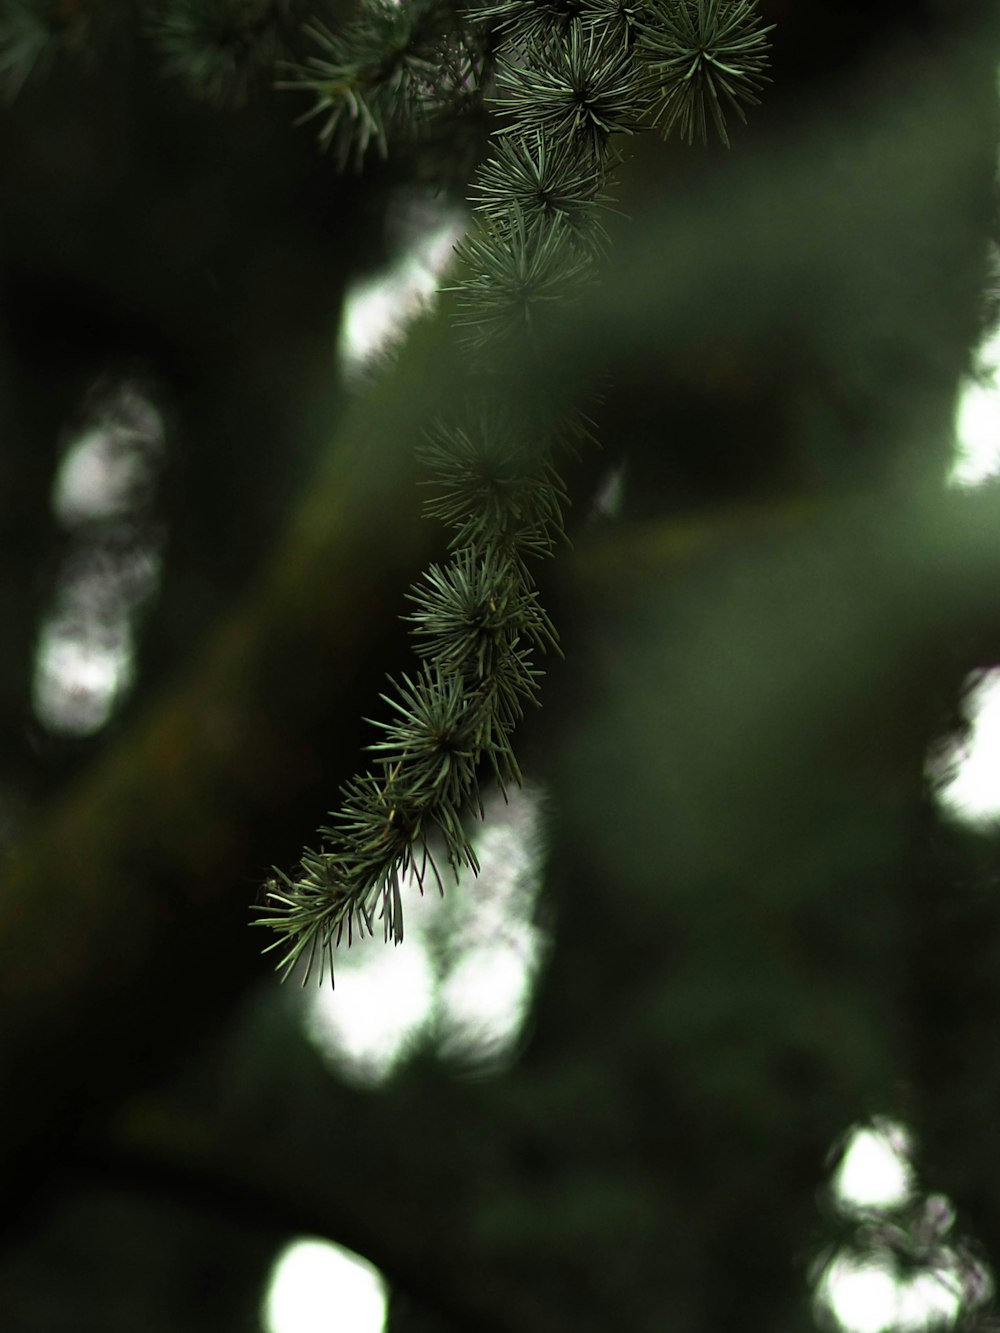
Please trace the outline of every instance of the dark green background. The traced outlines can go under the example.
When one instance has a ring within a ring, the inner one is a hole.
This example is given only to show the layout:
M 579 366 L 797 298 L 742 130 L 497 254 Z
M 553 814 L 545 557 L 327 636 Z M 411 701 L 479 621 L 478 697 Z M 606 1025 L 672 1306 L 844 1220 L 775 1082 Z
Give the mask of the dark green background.
M 811 1326 L 809 1270 L 837 1225 L 820 1200 L 828 1153 L 852 1123 L 882 1112 L 913 1127 L 925 1187 L 947 1192 L 986 1256 L 1000 1254 L 998 843 L 942 825 L 923 770 L 930 745 L 956 723 L 966 673 L 999 660 L 997 496 L 945 493 L 956 387 L 989 315 L 997 136 L 995 19 L 984 5 L 880 6 L 772 2 L 774 83 L 729 153 L 636 139 L 623 168 L 605 283 L 557 334 L 579 391 L 602 382 L 601 452 L 571 467 L 574 547 L 546 572 L 544 593 L 567 649 L 523 731 L 522 767 L 547 789 L 548 871 L 539 909 L 553 936 L 524 1051 L 509 1069 L 464 1079 L 425 1052 L 377 1093 L 342 1087 L 299 1033 L 295 994 L 278 989 L 246 921 L 268 865 L 291 865 L 358 761 L 384 671 L 405 668 L 404 592 L 444 537 L 421 519 L 412 452 L 422 421 L 458 382 L 443 313 L 423 324 L 374 390 L 353 397 L 337 381 L 333 350 L 346 283 L 388 257 L 381 218 L 412 165 L 403 159 L 340 178 L 293 119 L 302 101 L 265 91 L 242 110 L 200 105 L 127 28 L 88 62 L 66 52 L 0 112 L 0 779 L 16 817 L 0 886 L 0 1323 L 21 1331 L 252 1329 L 269 1262 L 292 1235 L 322 1234 L 370 1257 L 395 1291 L 391 1330 L 790 1332 Z M 60 449 L 94 380 L 110 374 L 148 382 L 166 414 L 169 448 L 156 519 L 166 531 L 164 580 L 141 629 L 138 688 L 110 727 L 85 743 L 46 737 L 29 712 L 34 638 L 52 595 L 60 541 L 47 502 Z M 626 462 L 623 520 L 588 525 L 589 500 L 605 467 Z

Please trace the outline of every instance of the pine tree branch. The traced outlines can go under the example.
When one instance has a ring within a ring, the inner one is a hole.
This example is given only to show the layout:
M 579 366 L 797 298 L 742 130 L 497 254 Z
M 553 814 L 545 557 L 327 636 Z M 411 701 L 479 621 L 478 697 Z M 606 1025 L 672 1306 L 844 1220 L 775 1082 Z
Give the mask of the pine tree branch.
M 733 111 L 745 122 L 744 106 L 758 104 L 757 93 L 768 80 L 764 72 L 768 62 L 768 34 L 774 26 L 761 26 L 754 0 L 654 0 L 638 19 L 638 53 L 649 69 L 649 87 L 656 90 L 656 123 L 662 123 L 665 136 L 677 125 L 682 138 L 691 143 L 696 135 L 707 144 L 709 118 L 724 146 L 729 146 L 725 112 Z

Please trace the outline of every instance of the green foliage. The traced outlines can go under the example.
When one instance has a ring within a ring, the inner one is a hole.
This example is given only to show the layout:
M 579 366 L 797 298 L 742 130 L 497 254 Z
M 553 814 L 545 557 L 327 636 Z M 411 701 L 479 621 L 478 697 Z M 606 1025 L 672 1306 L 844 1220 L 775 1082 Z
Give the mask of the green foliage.
M 489 383 L 498 350 L 513 344 L 542 352 L 545 314 L 593 281 L 605 234 L 598 217 L 617 158 L 611 136 L 641 129 L 655 106 L 666 131 L 677 125 L 688 140 L 711 119 L 728 145 L 722 101 L 741 111 L 761 82 L 766 39 L 747 0 L 633 4 L 630 0 L 490 0 L 465 15 L 440 0 L 366 0 L 356 20 L 339 34 L 310 26 L 325 54 L 312 57 L 290 85 L 313 92 L 322 141 L 341 165 L 361 163 L 372 148 L 385 157 L 392 137 L 417 137 L 429 121 L 485 99 L 501 114 L 493 155 L 476 173 L 470 192 L 479 221 L 458 246 L 457 323 L 475 370 Z M 414 643 L 423 665 L 382 697 L 394 715 L 370 749 L 381 768 L 346 785 L 319 852 L 307 852 L 295 877 L 277 871 L 260 924 L 277 930 L 286 973 L 304 956 L 321 955 L 321 977 L 333 941 L 382 919 L 386 938 L 402 939 L 401 879 L 412 873 L 422 886 L 428 867 L 442 889 L 433 847 L 441 846 L 452 870 L 476 864 L 463 821 L 482 812 L 477 771 L 485 761 L 502 787 L 522 780 L 511 738 L 526 703 L 539 702 L 535 652 L 559 647 L 555 630 L 539 602 L 526 560 L 552 553 L 567 497 L 552 455 L 580 426 L 571 415 L 541 431 L 497 403 L 513 398 L 500 381 L 471 401 L 460 420 L 434 422 L 421 452 L 436 492 L 424 511 L 453 529 L 451 564 L 432 567 L 411 592 Z
M 722 142 L 729 146 L 725 114 L 729 108 L 745 121 L 744 105 L 757 104 L 756 94 L 767 79 L 763 72 L 767 62 L 767 28 L 759 27 L 754 0 L 652 0 L 647 17 L 640 21 L 640 52 L 659 86 L 661 98 L 656 117 L 668 134 L 676 124 L 682 137 L 690 143 L 696 135 L 706 143 L 710 118 Z
M 557 646 L 556 634 L 519 569 L 514 575 L 508 557 L 488 547 L 481 553 L 474 547 L 464 547 L 446 570 L 432 564 L 426 575 L 426 584 L 410 595 L 419 610 L 407 617 L 414 623 L 418 652 L 435 661 L 446 673 L 457 675 L 475 686 L 500 674 L 512 648 L 523 638 L 540 649 Z M 525 676 L 523 686 L 515 692 L 531 698 L 534 684 Z
M 390 0 L 365 0 L 358 17 L 338 34 L 317 23 L 308 24 L 307 31 L 324 53 L 312 56 L 279 86 L 312 92 L 316 103 L 303 119 L 320 118 L 320 143 L 331 149 L 341 170 L 350 163 L 359 169 L 370 149 L 386 157 L 390 137 L 424 134 L 435 121 L 461 110 L 467 99 L 477 93 L 483 76 L 485 54 L 478 35 L 455 6 L 444 0 L 418 0 L 402 5 Z
M 488 544 L 511 560 L 551 554 L 557 538 L 564 535 L 563 510 L 568 501 L 562 481 L 537 430 L 506 409 L 481 403 L 471 409 L 467 422 L 438 422 L 430 428 L 420 458 L 433 475 L 425 484 L 434 486 L 437 494 L 425 504 L 424 513 L 454 529 L 451 546 L 485 548 Z
M 585 21 L 607 32 L 608 36 L 619 38 L 632 49 L 638 32 L 638 26 L 644 7 L 642 0 L 581 0 L 580 12 Z
M 527 233 L 547 228 L 558 218 L 571 229 L 580 242 L 599 245 L 606 241 L 606 233 L 600 221 L 596 205 L 608 203 L 608 197 L 600 192 L 602 175 L 593 154 L 581 150 L 575 138 L 558 138 L 539 131 L 533 135 L 505 136 L 498 140 L 495 156 L 482 165 L 471 185 L 471 198 L 475 209 L 482 214 L 488 225 L 502 228 L 516 218 Z
M 514 120 L 502 133 L 541 133 L 555 140 L 570 141 L 600 155 L 612 133 L 632 133 L 641 126 L 649 93 L 647 76 L 626 45 L 603 29 L 574 19 L 563 34 L 549 37 L 544 45 L 528 53 L 519 52 L 498 58 L 499 109 Z
M 380 696 L 398 716 L 391 722 L 371 721 L 385 732 L 384 739 L 368 747 L 395 777 L 408 767 L 408 806 L 435 804 L 449 808 L 458 818 L 469 791 L 476 791 L 477 730 L 475 712 L 464 692 L 462 675 L 443 671 L 439 663 L 426 663 L 415 681 L 404 675 L 401 683 L 393 682 L 397 697 L 384 694 Z
M 593 255 L 575 243 L 572 229 L 557 220 L 546 228 L 527 230 L 522 219 L 517 215 L 510 227 L 495 226 L 466 236 L 457 252 L 470 274 L 458 284 L 460 314 L 457 322 L 468 327 L 467 342 L 474 349 L 488 349 L 501 342 L 523 337 L 537 344 L 538 323 L 550 303 L 566 301 L 592 277 Z
M 582 12 L 582 0 L 493 0 L 483 0 L 480 4 L 473 6 L 472 11 L 477 20 L 496 29 L 504 44 L 513 49 L 530 49 L 553 38 L 558 39 Z
M 214 102 L 238 104 L 265 78 L 271 78 L 277 62 L 288 54 L 282 27 L 292 18 L 298 0 L 172 0 L 153 11 L 148 28 L 165 59 L 166 72 L 182 77 L 195 92 Z
M 28 80 L 48 67 L 58 52 L 87 53 L 99 37 L 97 29 L 106 27 L 107 15 L 99 12 L 99 7 L 84 4 L 79 0 L 4 0 L 0 13 L 0 89 L 9 98 L 15 97 Z

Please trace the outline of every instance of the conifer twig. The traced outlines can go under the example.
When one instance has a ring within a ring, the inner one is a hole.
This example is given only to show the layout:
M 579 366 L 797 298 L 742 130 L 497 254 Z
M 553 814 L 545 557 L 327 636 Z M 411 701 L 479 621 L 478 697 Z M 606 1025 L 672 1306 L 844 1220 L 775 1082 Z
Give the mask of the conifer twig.
M 430 425 L 421 454 L 437 493 L 424 509 L 452 529 L 450 564 L 432 566 L 408 596 L 420 671 L 389 683 L 390 722 L 372 720 L 382 737 L 369 746 L 380 767 L 345 784 L 319 850 L 305 852 L 295 876 L 276 870 L 259 923 L 275 930 L 284 974 L 305 958 L 307 978 L 318 955 L 321 979 L 335 944 L 382 921 L 385 939 L 403 939 L 402 881 L 413 876 L 422 891 L 427 869 L 443 892 L 434 849 L 441 846 L 450 870 L 479 869 L 464 821 L 483 812 L 477 770 L 487 762 L 501 787 L 522 780 L 511 738 L 526 703 L 538 704 L 536 652 L 559 648 L 556 632 L 539 602 L 527 561 L 552 553 L 567 499 L 552 453 L 570 425 L 538 435 L 527 418 L 497 406 L 511 390 L 492 370 L 498 350 L 518 343 L 542 351 L 545 313 L 592 282 L 604 233 L 598 217 L 616 158 L 610 138 L 641 129 L 658 97 L 668 129 L 678 119 L 683 132 L 703 126 L 706 104 L 727 144 L 720 94 L 741 111 L 762 79 L 764 38 L 748 0 L 486 0 L 454 28 L 445 0 L 366 0 L 357 20 L 339 36 L 312 28 L 325 50 L 297 79 L 314 92 L 322 142 L 336 144 L 338 160 L 360 162 L 373 144 L 384 156 L 391 131 L 419 119 L 421 103 L 433 104 L 434 50 L 455 49 L 454 31 L 476 31 L 457 43 L 492 55 L 468 67 L 481 95 L 495 60 L 498 78 L 492 103 L 501 116 L 492 159 L 481 167 L 471 190 L 479 220 L 458 247 L 457 324 L 479 375 L 480 395 L 463 417 Z

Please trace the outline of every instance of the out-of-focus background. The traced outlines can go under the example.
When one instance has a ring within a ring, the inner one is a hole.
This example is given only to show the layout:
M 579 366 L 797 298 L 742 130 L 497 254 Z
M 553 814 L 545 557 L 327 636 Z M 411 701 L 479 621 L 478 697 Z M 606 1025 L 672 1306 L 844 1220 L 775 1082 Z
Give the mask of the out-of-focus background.
M 729 150 L 628 140 L 602 284 L 558 334 L 602 443 L 570 467 L 572 543 L 542 578 L 566 660 L 547 662 L 543 708 L 520 729 L 524 789 L 490 798 L 476 844 L 482 867 L 438 900 L 407 893 L 405 942 L 340 952 L 334 989 L 278 984 L 249 920 L 270 866 L 291 866 L 362 759 L 385 673 L 408 669 L 404 593 L 447 540 L 420 512 L 419 432 L 460 381 L 437 291 L 466 222 L 459 169 L 444 188 L 405 153 L 342 175 L 297 118 L 309 104 L 261 78 L 239 105 L 200 100 L 166 61 L 138 6 L 7 2 L 0 7 L 0 190 L 0 1327 L 11 1333 L 350 1333 L 878 1330 L 992 1326 L 1000 1227 L 1000 617 L 1000 392 L 997 385 L 997 17 L 978 4 L 771 2 L 773 81 Z M 29 70 L 23 41 L 43 8 L 61 37 Z

